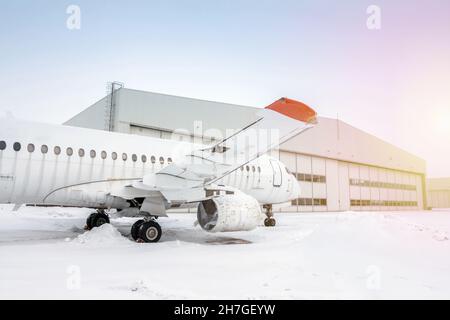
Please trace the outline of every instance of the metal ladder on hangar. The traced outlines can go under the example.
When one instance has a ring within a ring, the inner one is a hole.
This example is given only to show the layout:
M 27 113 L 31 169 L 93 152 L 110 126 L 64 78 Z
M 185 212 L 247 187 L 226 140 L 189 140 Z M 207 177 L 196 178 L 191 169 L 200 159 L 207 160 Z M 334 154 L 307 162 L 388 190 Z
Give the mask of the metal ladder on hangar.
M 106 87 L 106 91 L 105 116 L 105 131 L 114 131 L 115 127 L 116 103 L 116 92 L 124 87 L 123 83 L 113 81 L 115 82 L 108 82 Z

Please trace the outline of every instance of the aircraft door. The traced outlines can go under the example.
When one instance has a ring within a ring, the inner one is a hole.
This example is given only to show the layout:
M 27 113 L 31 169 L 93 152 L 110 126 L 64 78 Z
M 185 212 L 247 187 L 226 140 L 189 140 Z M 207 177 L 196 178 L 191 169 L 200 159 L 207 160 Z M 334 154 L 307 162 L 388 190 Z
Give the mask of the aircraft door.
M 272 167 L 273 171 L 273 186 L 276 187 L 281 187 L 282 183 L 282 173 L 281 168 L 278 162 L 274 160 L 270 160 L 270 163 Z
M 11 200 L 11 195 L 15 177 L 11 175 L 7 174 L 0 174 L 0 201 L 5 203 L 9 203 Z
M 4 151 L 0 151 L 0 201 L 3 203 L 7 203 L 11 202 L 12 198 L 12 193 L 16 177 L 14 173 L 16 172 L 17 160 L 17 156 L 13 159 L 6 157 Z

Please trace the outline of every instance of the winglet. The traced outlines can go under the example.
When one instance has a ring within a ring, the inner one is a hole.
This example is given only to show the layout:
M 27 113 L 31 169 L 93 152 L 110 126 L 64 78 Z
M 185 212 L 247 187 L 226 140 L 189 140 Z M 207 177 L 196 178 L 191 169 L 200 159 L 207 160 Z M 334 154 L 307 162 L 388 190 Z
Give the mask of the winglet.
M 311 108 L 305 104 L 301 102 L 294 100 L 286 98 L 281 98 L 275 102 L 265 108 L 275 111 L 284 115 L 291 118 L 304 122 L 309 123 L 317 123 L 317 113 Z

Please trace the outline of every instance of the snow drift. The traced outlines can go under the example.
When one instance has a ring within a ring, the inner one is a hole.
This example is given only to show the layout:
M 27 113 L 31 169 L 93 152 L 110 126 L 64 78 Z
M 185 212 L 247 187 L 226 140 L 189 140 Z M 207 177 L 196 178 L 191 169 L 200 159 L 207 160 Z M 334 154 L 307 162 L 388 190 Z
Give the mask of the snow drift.
M 102 245 L 111 245 L 121 243 L 129 243 L 130 241 L 123 236 L 113 225 L 109 224 L 105 224 L 101 226 L 85 232 L 72 240 L 73 243 L 87 245 L 95 245 L 93 246 Z

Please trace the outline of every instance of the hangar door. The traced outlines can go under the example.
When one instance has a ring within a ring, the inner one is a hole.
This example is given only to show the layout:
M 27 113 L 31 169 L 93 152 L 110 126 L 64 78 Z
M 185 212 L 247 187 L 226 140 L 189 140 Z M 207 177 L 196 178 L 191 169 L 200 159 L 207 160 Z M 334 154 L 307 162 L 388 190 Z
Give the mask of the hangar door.
M 339 204 L 339 210 L 342 211 L 346 211 L 350 209 L 350 201 L 349 178 L 349 168 L 347 163 L 343 162 L 339 162 L 338 167 L 338 182 Z

